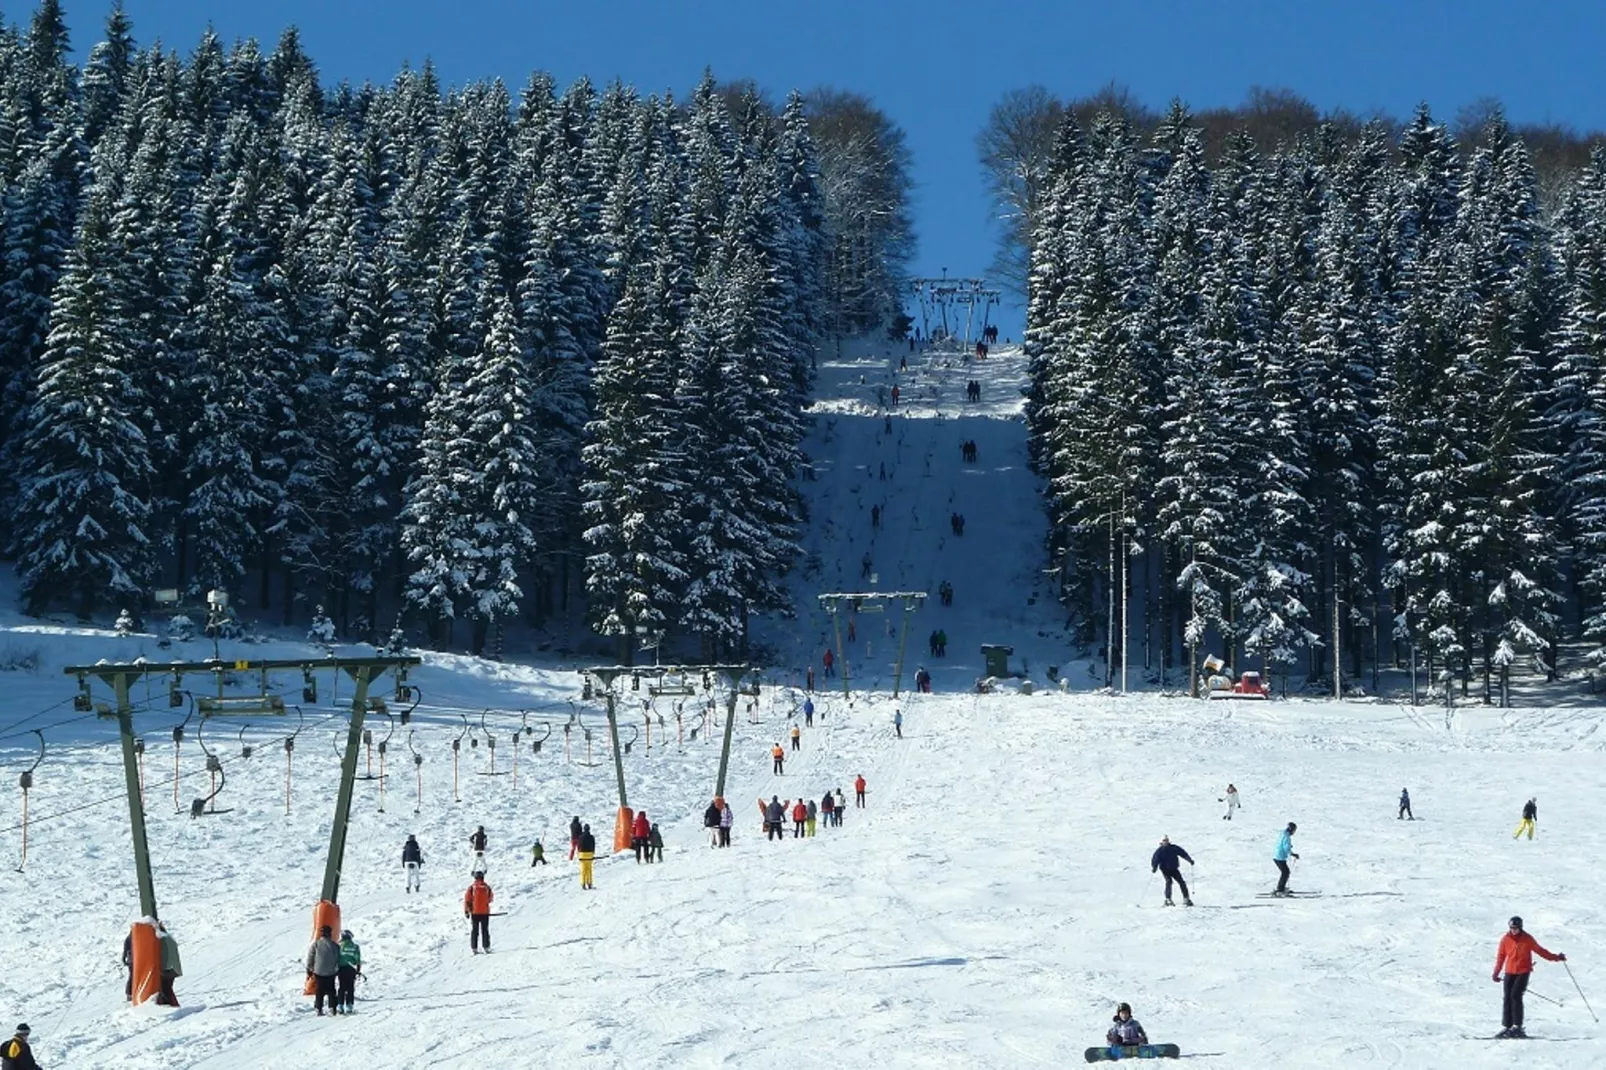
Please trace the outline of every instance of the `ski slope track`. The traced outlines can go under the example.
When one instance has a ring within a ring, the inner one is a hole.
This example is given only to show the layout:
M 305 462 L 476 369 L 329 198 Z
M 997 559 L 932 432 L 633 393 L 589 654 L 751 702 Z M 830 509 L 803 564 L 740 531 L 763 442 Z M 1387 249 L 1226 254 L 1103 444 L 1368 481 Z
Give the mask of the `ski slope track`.
M 1496 942 L 1512 913 L 1568 964 L 1598 1009 L 1606 1004 L 1606 910 L 1596 885 L 1606 801 L 1599 708 L 1415 710 L 1381 703 L 1221 702 L 1097 694 L 1078 663 L 1070 692 L 975 694 L 980 642 L 1009 643 L 1034 666 L 1068 665 L 1053 600 L 1037 590 L 1042 528 L 1019 421 L 1020 357 L 1011 351 L 976 371 L 922 353 L 889 437 L 873 394 L 898 360 L 878 348 L 821 364 L 807 543 L 815 575 L 797 575 L 801 620 L 767 635 L 783 679 L 819 658 L 828 627 L 811 594 L 860 587 L 859 560 L 871 550 L 880 589 L 926 589 L 934 596 L 914 621 L 909 665 L 932 668 L 937 693 L 892 700 L 885 626 L 862 614 L 849 661 L 877 691 L 817 693 L 818 717 L 775 777 L 768 748 L 786 737 L 801 695 L 779 686 L 736 714 L 729 792 L 737 817 L 731 850 L 711 850 L 700 823 L 719 765 L 717 737 L 675 742 L 672 705 L 658 700 L 671 732 L 622 756 L 631 800 L 662 827 L 666 862 L 638 866 L 628 853 L 599 860 L 593 892 L 581 892 L 563 828 L 578 813 L 606 840 L 618 799 L 599 706 L 581 705 L 594 737 L 588 766 L 579 732 L 520 752 L 518 778 L 487 776 L 487 748 L 463 742 L 455 802 L 450 744 L 487 706 L 561 724 L 579 690 L 572 666 L 524 666 L 427 653 L 413 676 L 427 702 L 390 741 L 383 813 L 376 780 L 358 782 L 339 900 L 366 960 L 353 1018 L 316 1018 L 301 990 L 312 908 L 323 875 L 344 725 L 329 673 L 297 739 L 289 813 L 282 739 L 301 719 L 250 718 L 251 759 L 240 758 L 236 722 L 205 729 L 229 773 L 216 816 L 190 819 L 188 805 L 209 786 L 192 725 L 178 751 L 180 811 L 173 802 L 174 724 L 161 681 L 137 689 L 156 897 L 185 959 L 177 1009 L 124 1003 L 119 949 L 137 904 L 119 754 L 109 725 L 73 711 L 64 664 L 208 657 L 210 643 L 177 645 L 0 615 L 0 664 L 36 651 L 36 669 L 0 673 L 0 913 L 2 1026 L 29 1021 L 38 1059 L 48 1068 L 429 1067 L 1066 1067 L 1101 1040 L 1116 1002 L 1129 1001 L 1152 1039 L 1212 1067 L 1606 1067 L 1606 1043 L 1559 964 L 1538 961 L 1527 1004 L 1529 1034 L 1553 1043 L 1476 1040 L 1499 1029 L 1500 988 L 1489 981 Z M 843 827 L 777 843 L 762 839 L 755 800 L 819 796 L 840 785 L 851 802 Z M 471 955 L 460 900 L 469 881 L 469 834 L 482 823 L 490 836 L 493 955 Z M 1163 834 L 1191 852 L 1194 907 L 1166 909 L 1148 858 Z M 1276 834 L 1296 820 L 1294 886 L 1322 897 L 1269 901 Z M 27 867 L 19 873 L 20 771 L 33 762 L 31 727 L 43 728 L 49 745 L 32 789 Z M 405 894 L 399 848 L 415 832 L 426 855 L 423 894 Z M 309 645 L 281 640 L 225 649 L 224 657 L 318 658 Z M 1510 836 L 1528 796 L 1539 796 L 1539 835 L 1531 841 Z M 505 771 L 516 717 L 489 718 Z M 947 662 L 925 659 L 925 635 L 940 625 L 950 636 Z M 1217 800 L 1233 781 L 1244 806 L 1229 824 Z M 1399 788 L 1409 787 L 1418 821 L 1395 819 Z M 528 844 L 539 835 L 552 864 L 530 869 Z M 965 407 L 963 385 L 982 377 L 983 404 Z M 959 465 L 959 442 L 975 439 L 980 465 Z M 425 760 L 421 803 L 406 740 Z M 869 781 L 867 808 L 851 808 L 858 773 Z M 935 606 L 942 578 L 955 584 L 954 608 Z M 872 533 L 867 511 L 884 501 L 888 521 Z M 623 710 L 638 724 L 641 693 L 626 692 Z M 966 513 L 966 535 L 951 537 L 949 511 Z M 299 698 L 299 672 L 271 684 Z

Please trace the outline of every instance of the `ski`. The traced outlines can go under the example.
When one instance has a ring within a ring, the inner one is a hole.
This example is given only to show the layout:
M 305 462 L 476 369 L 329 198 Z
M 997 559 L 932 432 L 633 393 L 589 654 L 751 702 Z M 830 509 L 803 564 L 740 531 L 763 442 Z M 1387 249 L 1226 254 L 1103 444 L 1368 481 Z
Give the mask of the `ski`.
M 1318 890 L 1308 891 L 1291 891 L 1281 894 L 1273 892 L 1263 893 L 1256 893 L 1256 899 L 1299 898 L 1312 898 L 1322 896 L 1322 892 Z
M 1114 1061 L 1128 1059 L 1181 1058 L 1180 1046 L 1173 1044 L 1149 1044 L 1143 1045 L 1109 1046 L 1087 1048 L 1084 1054 L 1087 1062 Z

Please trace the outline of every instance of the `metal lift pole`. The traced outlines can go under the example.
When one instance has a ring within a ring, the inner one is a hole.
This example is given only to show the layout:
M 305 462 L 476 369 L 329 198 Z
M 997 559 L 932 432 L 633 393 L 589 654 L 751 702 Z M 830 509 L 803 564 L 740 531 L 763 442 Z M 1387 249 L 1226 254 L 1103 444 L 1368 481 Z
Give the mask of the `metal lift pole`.
M 118 720 L 129 809 L 141 914 L 154 920 L 158 916 L 138 767 L 133 727 L 129 677 L 126 673 L 108 674 L 116 696 L 115 716 Z
M 898 652 L 895 667 L 893 698 L 898 698 L 901 685 L 901 675 L 904 663 L 907 634 L 912 608 L 912 601 L 906 597 L 903 601 L 903 616 L 900 629 Z
M 361 666 L 350 670 L 356 686 L 353 702 L 353 708 L 341 770 L 341 778 L 321 895 L 321 899 L 336 904 L 348 828 L 359 750 L 361 745 L 371 667 Z
M 606 687 L 607 716 L 613 752 L 619 799 L 620 809 L 627 807 L 626 788 L 622 759 L 622 751 L 619 736 L 616 712 L 616 700 L 610 680 Z

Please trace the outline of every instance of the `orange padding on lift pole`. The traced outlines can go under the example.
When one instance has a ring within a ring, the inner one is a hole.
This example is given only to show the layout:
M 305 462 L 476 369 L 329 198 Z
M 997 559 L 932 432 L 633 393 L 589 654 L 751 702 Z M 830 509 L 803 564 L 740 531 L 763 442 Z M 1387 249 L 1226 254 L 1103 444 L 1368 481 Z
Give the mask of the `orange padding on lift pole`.
M 138 1005 L 158 995 L 160 991 L 161 969 L 161 949 L 155 926 L 138 920 L 131 925 L 131 937 L 132 977 L 131 1000 L 133 1004 Z
M 319 937 L 321 926 L 329 925 L 331 937 L 337 940 L 342 929 L 340 908 L 336 903 L 321 899 L 314 908 L 312 930 L 312 940 L 315 941 Z M 314 995 L 316 990 L 316 982 L 309 973 L 304 986 L 304 995 Z
M 632 839 L 633 811 L 630 807 L 619 807 L 617 815 L 614 836 L 614 852 L 622 852 L 631 849 Z

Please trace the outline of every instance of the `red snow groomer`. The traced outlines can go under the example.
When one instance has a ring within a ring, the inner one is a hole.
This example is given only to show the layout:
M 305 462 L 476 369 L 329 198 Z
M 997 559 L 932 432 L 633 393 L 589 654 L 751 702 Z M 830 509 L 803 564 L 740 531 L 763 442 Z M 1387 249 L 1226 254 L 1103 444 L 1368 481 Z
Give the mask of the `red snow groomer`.
M 1240 699 L 1264 701 L 1270 698 L 1270 692 L 1259 672 L 1249 671 L 1243 672 L 1235 684 L 1225 672 L 1226 666 L 1222 660 L 1212 655 L 1206 658 L 1203 667 L 1207 673 L 1205 695 L 1212 700 Z

